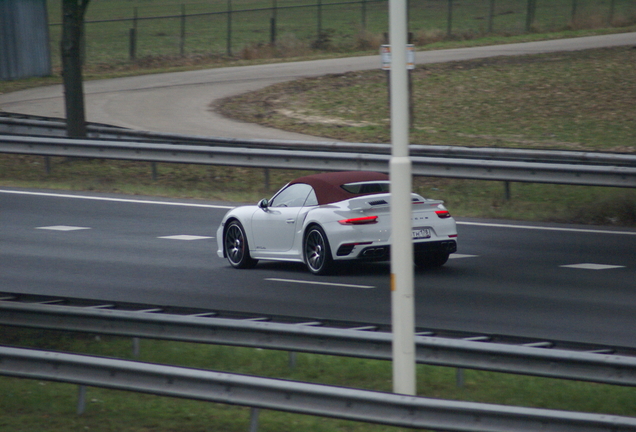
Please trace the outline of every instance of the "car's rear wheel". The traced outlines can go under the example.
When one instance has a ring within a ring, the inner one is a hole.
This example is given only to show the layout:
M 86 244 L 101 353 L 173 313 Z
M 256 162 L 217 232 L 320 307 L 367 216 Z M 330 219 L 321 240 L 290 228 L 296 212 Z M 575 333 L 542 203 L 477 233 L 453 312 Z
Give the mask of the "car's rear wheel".
M 304 256 L 306 264 L 310 272 L 314 274 L 321 275 L 329 274 L 333 269 L 333 260 L 330 249 L 328 240 L 322 228 L 316 225 L 315 225 L 307 229 L 304 240 Z
M 256 265 L 258 261 L 250 257 L 248 243 L 245 232 L 241 224 L 236 220 L 234 220 L 229 223 L 224 235 L 224 243 L 226 255 L 229 262 L 233 267 L 241 269 L 252 268 Z
M 440 251 L 436 251 L 437 252 L 416 253 L 414 257 L 415 264 L 419 267 L 428 268 L 441 267 L 448 261 L 449 257 L 449 253 Z

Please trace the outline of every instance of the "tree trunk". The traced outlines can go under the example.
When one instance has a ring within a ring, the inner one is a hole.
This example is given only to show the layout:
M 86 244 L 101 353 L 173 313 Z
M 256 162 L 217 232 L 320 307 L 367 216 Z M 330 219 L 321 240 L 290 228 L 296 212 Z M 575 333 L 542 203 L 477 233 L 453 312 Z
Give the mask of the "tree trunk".
M 82 71 L 81 45 L 83 22 L 85 12 L 90 0 L 62 0 L 62 7 L 63 27 L 61 45 L 62 69 L 64 88 L 68 137 L 78 138 L 86 137 L 86 129 L 83 86 Z

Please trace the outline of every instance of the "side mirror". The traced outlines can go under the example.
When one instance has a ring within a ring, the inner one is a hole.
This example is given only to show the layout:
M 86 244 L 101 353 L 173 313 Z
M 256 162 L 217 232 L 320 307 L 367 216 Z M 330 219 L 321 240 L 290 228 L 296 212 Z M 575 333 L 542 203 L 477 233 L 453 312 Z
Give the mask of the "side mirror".
M 267 210 L 269 203 L 267 199 L 263 199 L 259 201 L 257 205 L 258 205 L 258 207 L 264 210 Z

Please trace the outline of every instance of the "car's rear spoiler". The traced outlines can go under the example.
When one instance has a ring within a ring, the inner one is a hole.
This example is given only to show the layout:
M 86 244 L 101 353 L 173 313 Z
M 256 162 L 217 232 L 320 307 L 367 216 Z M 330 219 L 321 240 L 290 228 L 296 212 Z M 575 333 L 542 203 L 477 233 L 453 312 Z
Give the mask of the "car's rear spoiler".
M 362 210 L 382 208 L 389 208 L 391 201 L 391 193 L 383 193 L 381 194 L 377 194 L 367 195 L 355 198 L 349 199 L 349 210 Z M 444 203 L 440 200 L 426 199 L 417 194 L 413 193 L 411 195 L 414 204 L 427 204 L 435 207 Z

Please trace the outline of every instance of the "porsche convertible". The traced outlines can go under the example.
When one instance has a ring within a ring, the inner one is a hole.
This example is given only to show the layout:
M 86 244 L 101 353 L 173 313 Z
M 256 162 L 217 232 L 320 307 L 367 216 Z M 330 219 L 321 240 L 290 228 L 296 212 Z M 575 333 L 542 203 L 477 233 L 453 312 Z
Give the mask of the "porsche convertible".
M 256 205 L 236 207 L 225 215 L 217 231 L 218 256 L 228 260 L 231 266 L 241 269 L 254 267 L 259 260 L 273 260 L 303 262 L 312 274 L 329 274 L 337 264 L 359 260 L 381 261 L 390 259 L 390 245 L 391 241 L 389 177 L 385 174 L 363 171 L 349 171 L 317 174 L 301 177 L 291 181 L 269 199 L 263 199 Z M 450 256 L 457 248 L 456 222 L 441 201 L 424 198 L 412 192 L 412 233 L 415 265 L 426 267 L 436 267 L 444 265 Z

